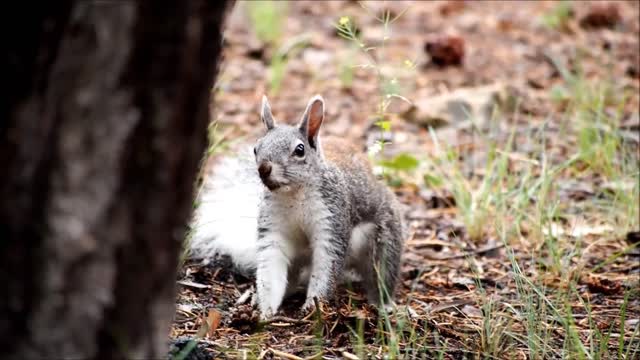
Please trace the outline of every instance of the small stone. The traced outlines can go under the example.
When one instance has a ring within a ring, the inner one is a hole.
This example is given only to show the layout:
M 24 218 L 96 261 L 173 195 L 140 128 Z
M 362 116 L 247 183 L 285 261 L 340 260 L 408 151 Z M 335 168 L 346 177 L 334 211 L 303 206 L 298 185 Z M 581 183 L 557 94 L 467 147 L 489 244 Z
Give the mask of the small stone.
M 464 39 L 458 36 L 442 36 L 432 40 L 428 40 L 425 45 L 424 49 L 430 56 L 433 63 L 441 67 L 448 66 L 457 66 L 462 65 L 464 54 Z
M 637 64 L 632 64 L 628 65 L 625 72 L 627 76 L 640 79 L 640 73 L 639 68 Z
M 320 49 L 308 48 L 303 51 L 302 57 L 304 62 L 310 66 L 314 68 L 319 69 L 323 68 L 329 65 L 332 59 L 332 54 L 328 51 Z
M 435 128 L 447 125 L 456 125 L 460 126 L 468 120 L 474 120 L 479 125 L 485 124 L 492 118 L 495 107 L 501 105 L 506 105 L 509 100 L 509 92 L 507 87 L 500 84 L 495 84 L 473 88 L 461 88 L 452 92 L 427 98 L 416 99 L 410 109 L 402 115 L 406 119 L 419 125 L 427 127 L 431 126 Z
M 587 13 L 580 21 L 580 25 L 584 28 L 602 28 L 604 27 L 611 28 L 621 21 L 621 17 L 619 9 L 616 4 L 593 4 Z

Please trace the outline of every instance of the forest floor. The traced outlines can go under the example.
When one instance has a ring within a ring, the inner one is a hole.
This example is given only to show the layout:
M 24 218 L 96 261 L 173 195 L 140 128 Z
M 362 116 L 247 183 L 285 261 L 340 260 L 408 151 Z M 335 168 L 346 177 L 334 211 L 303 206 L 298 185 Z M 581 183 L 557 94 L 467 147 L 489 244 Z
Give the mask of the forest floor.
M 366 304 L 358 288 L 340 288 L 339 297 L 308 318 L 297 312 L 303 297 L 288 299 L 277 319 L 262 325 L 249 305 L 235 305 L 241 294 L 252 286 L 252 281 L 234 273 L 222 263 L 206 265 L 187 259 L 179 274 L 176 316 L 171 333 L 174 358 L 379 358 L 640 359 L 640 245 L 639 192 L 640 136 L 639 103 L 640 85 L 639 4 L 633 1 L 609 3 L 569 2 L 520 2 L 424 1 L 406 2 L 303 1 L 287 3 L 238 2 L 228 22 L 223 65 L 215 92 L 215 125 L 212 129 L 211 161 L 230 152 L 238 142 L 255 140 L 262 132 L 257 109 L 262 94 L 268 94 L 276 119 L 295 124 L 311 96 L 319 92 L 325 99 L 327 116 L 322 133 L 346 137 L 371 152 L 386 180 L 406 206 L 410 235 L 406 242 L 401 283 L 396 292 L 398 310 L 388 315 Z M 337 36 L 336 24 L 347 33 L 357 27 L 360 41 Z M 388 142 L 377 152 L 381 138 Z

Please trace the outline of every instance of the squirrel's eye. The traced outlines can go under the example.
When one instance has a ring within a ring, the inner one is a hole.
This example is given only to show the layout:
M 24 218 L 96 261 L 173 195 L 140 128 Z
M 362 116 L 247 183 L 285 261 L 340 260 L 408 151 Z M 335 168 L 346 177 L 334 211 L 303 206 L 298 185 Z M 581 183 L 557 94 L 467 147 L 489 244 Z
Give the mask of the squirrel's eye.
M 304 145 L 302 144 L 298 144 L 295 149 L 294 152 L 295 155 L 299 157 L 305 156 L 304 155 Z
M 253 149 L 254 156 L 255 155 L 257 155 L 257 150 L 255 146 Z

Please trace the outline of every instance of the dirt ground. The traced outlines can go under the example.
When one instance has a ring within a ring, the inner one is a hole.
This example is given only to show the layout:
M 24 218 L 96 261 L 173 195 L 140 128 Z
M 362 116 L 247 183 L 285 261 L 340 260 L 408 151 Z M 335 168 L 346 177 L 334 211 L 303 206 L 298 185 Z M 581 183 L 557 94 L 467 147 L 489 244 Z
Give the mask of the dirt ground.
M 427 126 L 432 125 L 440 141 L 461 152 L 462 175 L 481 179 L 490 149 L 468 124 L 449 113 L 431 115 L 434 98 L 450 95 L 460 89 L 473 89 L 469 96 L 501 105 L 504 111 L 486 127 L 489 138 L 504 143 L 513 134 L 520 153 L 529 154 L 531 129 L 546 123 L 546 154 L 554 164 L 563 162 L 580 141 L 561 134 L 564 125 L 574 120 L 566 115 L 562 92 L 568 82 L 562 71 L 580 72 L 585 84 L 611 84 L 611 94 L 627 97 L 622 105 L 606 111 L 618 111 L 620 132 L 638 156 L 640 65 L 640 26 L 638 1 L 616 1 L 614 14 L 594 3 L 574 1 L 562 26 L 544 26 L 559 3 L 526 1 L 431 1 L 365 2 L 368 11 L 355 1 L 300 1 L 287 4 L 278 46 L 265 44 L 255 34 L 243 2 L 237 4 L 227 27 L 224 60 L 214 102 L 217 137 L 234 144 L 234 140 L 251 141 L 262 133 L 257 110 L 262 93 L 268 95 L 277 120 L 296 123 L 311 95 L 322 94 L 326 103 L 324 134 L 341 135 L 369 149 L 380 133 L 374 124 L 380 89 L 374 70 L 363 68 L 348 69 L 367 60 L 363 53 L 337 34 L 335 26 L 343 16 L 358 25 L 364 42 L 371 45 L 388 36 L 384 49 L 374 50 L 383 70 L 394 64 L 399 71 L 393 72 L 402 94 L 414 104 L 414 108 L 400 100 L 389 107 L 391 145 L 385 146 L 384 157 L 406 152 L 419 159 L 432 157 L 439 151 Z M 616 359 L 620 343 L 632 351 L 621 357 L 639 356 L 640 297 L 636 289 L 640 273 L 637 226 L 621 235 L 605 219 L 592 219 L 580 238 L 582 254 L 554 268 L 549 250 L 526 235 L 534 232 L 523 228 L 516 240 L 504 244 L 498 231 L 487 224 L 480 237 L 470 237 L 453 195 L 445 186 L 435 189 L 425 184 L 422 173 L 394 176 L 396 193 L 406 206 L 412 236 L 406 242 L 401 282 L 396 296 L 400 311 L 388 318 L 364 303 L 358 288 L 341 288 L 337 300 L 323 306 L 323 312 L 306 318 L 296 311 L 304 300 L 301 296 L 287 300 L 278 319 L 262 325 L 249 305 L 235 305 L 237 298 L 252 285 L 252 280 L 234 273 L 223 260 L 206 265 L 188 259 L 179 274 L 176 318 L 171 333 L 174 350 L 196 345 L 185 358 L 348 358 L 354 354 L 369 358 L 381 358 L 395 346 L 400 358 L 565 358 L 569 328 L 552 321 L 547 333 L 550 350 L 542 353 L 531 350 L 528 325 L 510 309 L 524 309 L 527 302 L 514 275 L 514 262 L 554 301 L 564 293 L 566 272 L 588 269 L 575 274 L 570 293 L 586 301 L 570 301 L 571 329 L 586 348 L 603 347 Z M 578 176 L 568 170 L 557 180 L 559 205 L 572 210 L 571 204 L 596 201 L 609 180 L 595 171 Z M 283 80 L 274 91 L 272 58 L 289 45 Z M 401 16 L 391 24 L 388 34 L 374 15 L 387 13 Z M 456 46 L 438 52 L 433 48 L 461 40 L 464 52 L 458 65 Z M 593 329 L 612 329 L 608 338 L 593 340 Z M 573 218 L 563 218 L 556 222 L 570 227 Z M 594 10 L 601 17 L 587 18 Z

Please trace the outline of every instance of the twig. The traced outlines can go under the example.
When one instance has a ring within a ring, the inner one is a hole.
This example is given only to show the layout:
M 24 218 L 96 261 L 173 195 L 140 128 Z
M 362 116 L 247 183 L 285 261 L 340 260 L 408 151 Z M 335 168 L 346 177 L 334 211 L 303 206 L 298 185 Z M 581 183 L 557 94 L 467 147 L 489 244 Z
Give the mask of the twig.
M 317 359 L 323 356 L 323 351 L 321 351 L 317 353 L 306 357 L 305 356 L 304 360 L 310 360 Z
M 433 307 L 429 310 L 429 314 L 431 315 L 444 310 L 451 308 L 457 308 L 458 306 L 471 304 L 473 302 L 470 300 L 455 300 L 455 301 L 438 305 Z
M 262 360 L 266 355 L 268 351 L 269 350 L 262 350 L 259 355 L 257 359 L 260 360 Z
M 430 260 L 450 260 L 464 258 L 474 255 L 478 255 L 490 252 L 504 247 L 504 244 L 500 244 L 494 246 L 486 247 L 471 251 L 468 251 L 462 254 L 453 255 L 449 256 L 445 256 L 439 257 L 426 255 L 425 257 Z
M 177 281 L 177 283 L 184 286 L 189 287 L 200 289 L 208 289 L 212 287 L 209 285 L 201 284 L 186 280 L 180 280 L 182 281 Z
M 273 316 L 273 317 L 267 320 L 261 322 L 261 325 L 266 325 L 278 322 L 283 322 L 295 324 L 307 324 L 312 323 L 312 321 L 305 319 L 296 319 L 283 316 Z
M 236 304 L 236 305 L 240 305 L 246 303 L 249 298 L 253 295 L 253 287 L 252 287 L 247 290 L 237 299 Z
M 292 360 L 304 360 L 304 359 L 298 356 L 280 351 L 272 348 L 269 348 L 269 352 L 270 350 L 273 354 L 273 355 L 281 357 Z
M 354 360 L 359 360 L 359 357 L 353 354 L 343 350 L 342 355 L 345 359 Z
M 313 316 L 315 315 L 315 310 L 310 312 L 301 320 L 308 321 L 310 321 L 307 319 L 309 319 Z

